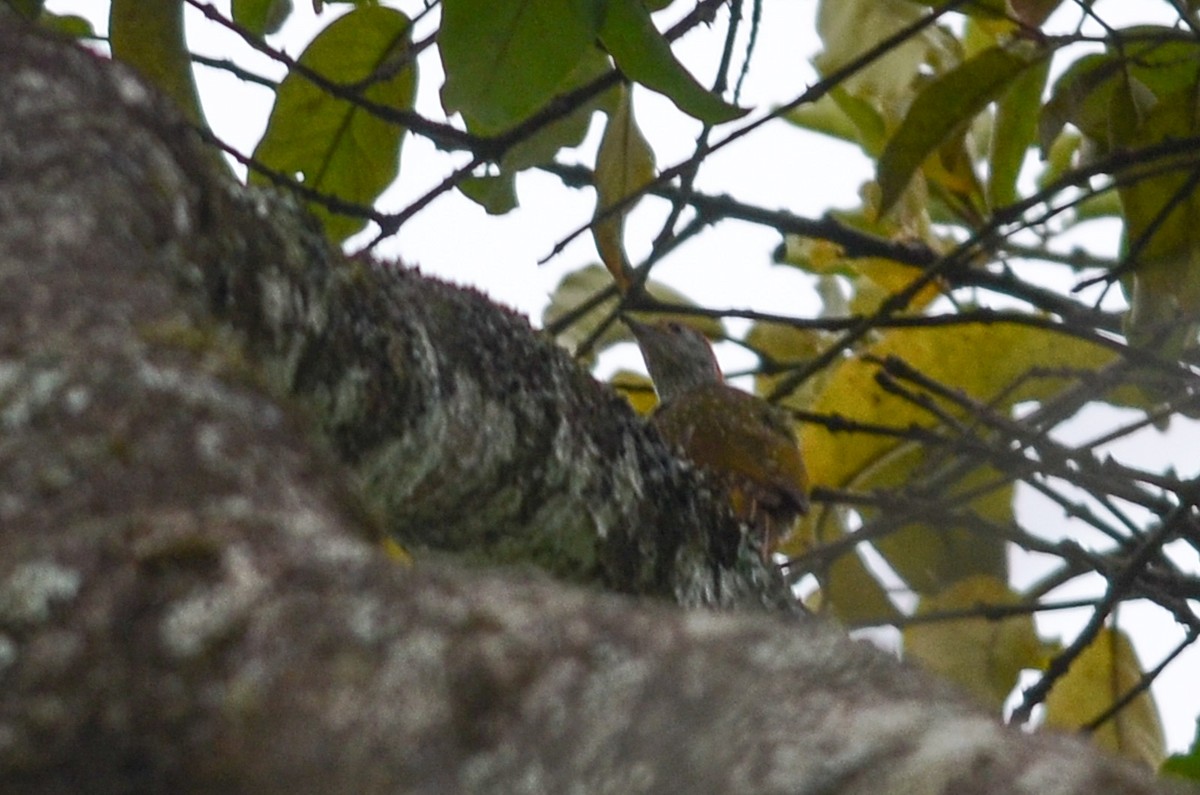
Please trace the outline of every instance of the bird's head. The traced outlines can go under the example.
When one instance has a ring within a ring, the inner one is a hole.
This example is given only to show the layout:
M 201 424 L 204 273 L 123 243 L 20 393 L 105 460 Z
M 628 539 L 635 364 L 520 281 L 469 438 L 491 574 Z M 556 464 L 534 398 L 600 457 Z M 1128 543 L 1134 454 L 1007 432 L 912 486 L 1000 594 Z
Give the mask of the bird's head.
M 627 317 L 625 321 L 633 331 L 660 400 L 665 403 L 701 385 L 721 382 L 723 378 L 713 350 L 704 335 L 696 329 L 676 321 L 661 321 L 654 323 L 643 323 Z

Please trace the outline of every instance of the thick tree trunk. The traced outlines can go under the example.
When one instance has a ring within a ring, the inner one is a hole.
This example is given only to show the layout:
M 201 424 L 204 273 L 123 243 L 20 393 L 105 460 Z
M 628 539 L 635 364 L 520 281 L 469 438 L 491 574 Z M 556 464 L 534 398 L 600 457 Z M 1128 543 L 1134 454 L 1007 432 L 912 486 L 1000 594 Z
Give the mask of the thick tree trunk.
M 785 590 L 744 546 L 731 558 L 712 554 L 734 530 L 697 483 L 614 399 L 516 318 L 479 297 L 403 270 L 340 261 L 283 202 L 224 183 L 191 129 L 126 71 L 15 26 L 0 9 L 0 633 L 0 791 L 9 792 L 1037 792 L 1153 792 L 1154 780 L 1072 740 L 1008 731 L 942 686 L 812 619 L 706 613 L 600 593 L 598 586 L 691 604 L 787 606 Z M 383 530 L 418 548 L 454 553 L 441 564 L 395 565 L 372 543 Z M 593 588 L 568 586 L 526 570 L 473 571 L 465 560 L 530 563 Z

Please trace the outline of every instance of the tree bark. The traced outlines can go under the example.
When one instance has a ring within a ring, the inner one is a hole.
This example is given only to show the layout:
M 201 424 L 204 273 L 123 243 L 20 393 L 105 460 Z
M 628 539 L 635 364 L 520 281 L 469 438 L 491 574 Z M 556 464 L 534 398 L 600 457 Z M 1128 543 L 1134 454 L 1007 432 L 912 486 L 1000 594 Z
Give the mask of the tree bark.
M 285 200 L 226 183 L 193 129 L 126 70 L 14 24 L 0 7 L 0 520 L 0 790 L 16 792 L 944 792 L 1157 792 L 1165 785 L 1072 739 L 1007 730 L 944 686 L 812 618 L 688 611 L 669 604 L 788 608 L 787 594 L 694 473 L 674 459 L 621 403 L 517 318 L 473 294 L 392 266 L 342 260 Z M 403 539 L 422 563 L 400 567 L 378 550 L 382 532 Z M 538 564 L 558 580 L 524 565 L 484 570 L 467 562 Z

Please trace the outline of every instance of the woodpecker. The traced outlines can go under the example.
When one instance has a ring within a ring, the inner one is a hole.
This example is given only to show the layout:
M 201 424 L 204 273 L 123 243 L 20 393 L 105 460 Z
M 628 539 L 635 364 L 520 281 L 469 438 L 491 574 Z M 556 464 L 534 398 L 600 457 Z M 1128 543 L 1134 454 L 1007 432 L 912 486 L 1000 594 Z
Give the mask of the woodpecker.
M 787 414 L 762 399 L 726 384 L 711 346 L 700 331 L 677 322 L 644 323 L 625 318 L 635 336 L 659 398 L 659 405 L 650 420 L 664 440 L 726 489 L 734 515 L 754 531 L 764 562 L 768 562 L 775 543 L 809 507 L 807 477 L 799 446 Z

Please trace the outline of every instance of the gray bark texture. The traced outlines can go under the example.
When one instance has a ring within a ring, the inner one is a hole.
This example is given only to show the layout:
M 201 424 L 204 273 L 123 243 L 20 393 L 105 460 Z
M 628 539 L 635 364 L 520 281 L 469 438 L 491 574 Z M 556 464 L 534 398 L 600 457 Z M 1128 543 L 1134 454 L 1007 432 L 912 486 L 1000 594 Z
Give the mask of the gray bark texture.
M 789 608 L 785 590 L 703 486 L 618 401 L 518 318 L 475 295 L 398 267 L 344 259 L 326 247 L 288 201 L 238 188 L 217 172 L 201 138 L 135 77 L 102 59 L 19 26 L 0 12 L 0 792 L 443 793 L 882 793 L 1166 793 L 1151 776 L 1068 738 L 1005 729 L 949 688 Z M 379 550 L 385 532 L 417 552 L 416 566 L 399 565 Z

